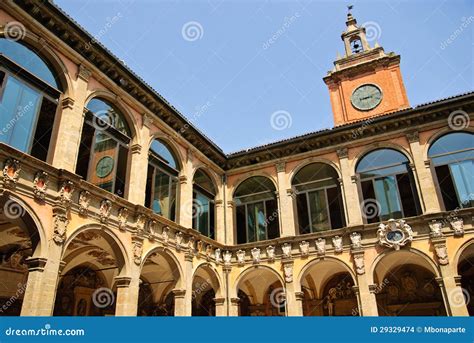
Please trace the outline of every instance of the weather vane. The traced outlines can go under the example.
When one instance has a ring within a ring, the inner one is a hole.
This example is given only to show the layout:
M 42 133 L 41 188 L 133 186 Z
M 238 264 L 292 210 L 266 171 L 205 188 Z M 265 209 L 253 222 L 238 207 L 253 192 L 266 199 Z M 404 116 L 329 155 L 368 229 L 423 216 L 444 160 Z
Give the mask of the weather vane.
M 350 4 L 351 5 L 347 5 L 348 12 L 350 15 L 350 13 L 354 6 Z

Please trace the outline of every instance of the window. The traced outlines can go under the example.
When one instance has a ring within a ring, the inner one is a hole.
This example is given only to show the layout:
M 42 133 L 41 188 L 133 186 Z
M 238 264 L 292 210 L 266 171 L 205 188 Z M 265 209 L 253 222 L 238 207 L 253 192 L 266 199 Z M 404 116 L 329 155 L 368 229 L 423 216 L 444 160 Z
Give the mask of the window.
M 276 238 L 279 237 L 279 218 L 277 201 L 275 193 L 276 191 L 275 187 L 271 180 L 262 176 L 255 176 L 244 181 L 236 190 L 234 194 L 234 202 L 236 206 L 237 236 L 238 244 Z
M 297 209 L 299 232 L 303 234 L 340 228 L 345 226 L 345 220 L 341 190 L 337 173 L 333 168 L 328 165 L 321 163 L 313 163 L 302 168 L 294 177 L 292 182 L 292 186 L 295 192 Z
M 445 209 L 449 211 L 458 208 L 474 207 L 474 201 L 474 134 L 466 132 L 458 132 L 444 135 L 433 143 L 429 150 L 428 154 L 434 168 Z
M 212 239 L 215 239 L 215 203 L 214 203 L 216 191 L 213 183 L 209 176 L 199 168 L 194 175 L 193 188 L 193 200 L 195 212 L 193 212 L 193 228 L 200 232 L 202 234 Z
M 17 42 L 0 38 L 0 141 L 46 162 L 50 143 L 52 130 L 59 98 L 61 93 L 61 88 L 55 77 L 52 69 L 32 49 Z
M 360 184 L 361 190 L 364 200 L 362 207 L 363 214 L 369 224 L 370 223 L 405 217 L 415 216 L 421 213 L 417 192 L 408 159 L 404 155 L 397 151 L 392 149 L 379 149 L 366 154 L 357 165 L 356 172 L 360 178 Z
M 123 197 L 124 195 L 127 172 L 127 165 L 129 146 L 131 139 L 131 135 L 130 130 L 124 118 L 118 110 L 105 100 L 94 98 L 86 106 L 87 110 L 83 127 L 76 171 L 75 172 L 93 184 L 103 189 Z
M 176 217 L 176 197 L 179 171 L 177 162 L 168 145 L 160 140 L 154 140 L 150 147 L 148 169 L 147 173 L 146 194 L 145 205 L 153 210 L 154 212 L 174 221 Z

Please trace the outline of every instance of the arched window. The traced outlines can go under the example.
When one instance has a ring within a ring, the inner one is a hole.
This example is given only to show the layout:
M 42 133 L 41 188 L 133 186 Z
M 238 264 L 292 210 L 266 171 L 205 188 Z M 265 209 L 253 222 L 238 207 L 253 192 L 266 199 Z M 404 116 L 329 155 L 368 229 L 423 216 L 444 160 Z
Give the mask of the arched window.
M 357 166 L 356 171 L 360 179 L 360 185 L 364 201 L 362 205 L 363 214 L 368 223 L 413 216 L 420 214 L 420 207 L 415 184 L 408 159 L 401 153 L 392 149 L 379 149 L 369 153 L 363 157 Z
M 62 90 L 53 70 L 34 50 L 20 43 L 0 37 L 0 141 L 29 154 L 41 160 L 46 161 L 48 153 L 53 125 L 60 95 Z
M 199 169 L 198 169 L 194 175 L 193 186 L 193 201 L 195 205 L 195 213 L 193 213 L 193 228 L 197 230 L 202 234 L 212 239 L 215 239 L 215 204 L 214 202 L 216 193 L 214 185 L 210 177 L 206 173 Z
M 302 168 L 294 177 L 292 181 L 292 186 L 295 192 L 296 196 L 299 231 L 302 234 L 340 228 L 345 225 L 342 196 L 337 172 L 329 165 L 322 163 L 312 163 Z
M 175 220 L 176 212 L 176 199 L 179 169 L 177 161 L 167 144 L 159 140 L 154 140 L 150 147 L 146 189 L 146 198 L 145 205 L 150 208 L 155 212 L 171 220 Z
M 86 107 L 87 109 L 81 137 L 81 142 L 76 169 L 76 173 L 80 175 L 96 186 L 123 197 L 125 189 L 125 185 L 127 174 L 127 164 L 129 147 L 131 139 L 131 135 L 130 130 L 122 114 L 113 106 L 105 100 L 95 98 L 90 100 Z
M 435 141 L 430 148 L 428 153 L 435 170 L 440 191 L 444 202 L 445 210 L 453 210 L 457 208 L 464 208 L 474 206 L 474 169 L 473 165 L 474 157 L 474 134 L 466 132 L 458 132 L 445 135 Z
M 234 201 L 236 208 L 237 234 L 238 244 L 276 238 L 279 237 L 279 218 L 275 187 L 271 180 L 262 176 L 256 176 L 248 179 L 239 185 L 234 194 Z

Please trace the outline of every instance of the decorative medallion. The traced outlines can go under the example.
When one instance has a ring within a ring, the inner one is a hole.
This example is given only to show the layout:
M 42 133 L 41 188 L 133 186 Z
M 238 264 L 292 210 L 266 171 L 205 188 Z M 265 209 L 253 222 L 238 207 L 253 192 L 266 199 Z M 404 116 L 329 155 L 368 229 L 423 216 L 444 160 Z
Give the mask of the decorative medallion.
M 100 216 L 100 220 L 102 223 L 106 223 L 108 220 L 111 211 L 112 205 L 111 201 L 107 199 L 103 199 L 100 204 L 99 212 Z
M 251 252 L 253 263 L 257 264 L 260 263 L 260 252 L 261 252 L 260 248 L 255 247 L 255 248 L 252 249 Z
M 309 242 L 305 241 L 303 241 L 299 244 L 301 255 L 304 257 L 308 256 L 309 252 Z
M 3 178 L 4 186 L 7 188 L 12 188 L 15 186 L 19 179 L 21 169 L 20 162 L 15 159 L 9 158 L 5 161 L 3 171 Z
M 326 242 L 325 238 L 318 238 L 316 241 L 316 246 L 318 255 L 325 255 L 326 249 Z
M 242 265 L 245 264 L 245 251 L 242 250 L 238 250 L 236 254 L 238 263 L 240 264 L 238 265 Z
M 59 195 L 59 201 L 64 207 L 69 208 L 72 202 L 72 197 L 74 190 L 74 185 L 72 181 L 66 180 L 61 183 L 61 185 Z
M 48 185 L 48 175 L 47 173 L 42 171 L 38 171 L 35 175 L 35 177 L 33 183 L 33 187 L 34 187 L 33 191 L 35 199 L 39 200 L 40 201 L 44 201 L 45 197 L 45 195 Z
M 399 250 L 400 248 L 413 240 L 413 233 L 411 227 L 407 224 L 405 220 L 400 219 L 398 222 L 391 218 L 387 223 L 387 225 L 381 223 L 377 232 L 378 239 L 380 245 Z
M 343 251 L 342 238 L 341 236 L 336 236 L 332 238 L 333 245 L 335 253 L 341 253 Z
M 84 190 L 80 192 L 79 197 L 79 214 L 83 216 L 86 216 L 88 212 L 88 209 L 90 201 L 90 192 Z
M 225 264 L 227 266 L 231 264 L 232 253 L 229 251 L 225 251 L 223 254 L 224 265 Z
M 289 243 L 284 243 L 282 246 L 283 257 L 286 258 L 290 258 L 292 253 L 291 250 L 291 244 Z
M 450 220 L 450 224 L 452 228 L 454 231 L 454 236 L 457 237 L 462 237 L 464 234 L 463 218 L 462 218 L 455 217 Z
M 269 262 L 273 262 L 275 259 L 275 247 L 273 246 L 269 246 L 266 248 L 266 252 L 267 256 Z

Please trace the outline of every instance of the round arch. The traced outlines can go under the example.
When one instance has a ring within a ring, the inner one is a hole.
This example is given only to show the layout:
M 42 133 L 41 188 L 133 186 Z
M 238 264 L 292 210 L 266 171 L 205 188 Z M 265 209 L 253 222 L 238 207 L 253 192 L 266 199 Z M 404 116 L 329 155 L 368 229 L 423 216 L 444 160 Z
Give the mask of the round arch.
M 429 158 L 428 154 L 429 150 L 433 144 L 435 142 L 440 138 L 448 134 L 453 133 L 460 133 L 464 132 L 473 133 L 474 135 L 474 128 L 469 126 L 462 130 L 456 131 L 455 131 L 448 127 L 444 127 L 434 133 L 430 136 L 426 142 L 426 143 L 423 148 L 423 158 L 425 161 L 430 159 Z
M 232 198 L 233 197 L 235 192 L 239 187 L 242 184 L 249 179 L 253 177 L 264 177 L 270 180 L 272 183 L 276 191 L 278 190 L 278 186 L 277 181 L 273 176 L 268 173 L 264 171 L 260 171 L 258 172 L 253 172 L 249 174 L 247 174 L 237 179 L 231 187 L 229 187 L 229 193 L 232 194 Z
M 251 266 L 242 271 L 237 278 L 235 282 L 235 286 L 231 288 L 232 293 L 230 297 L 237 297 L 237 294 L 243 280 L 250 274 L 257 271 L 262 269 L 269 272 L 274 275 L 284 288 L 285 283 L 282 276 L 274 269 L 268 266 L 260 265 L 258 266 Z
M 303 268 L 300 271 L 296 280 L 296 284 L 301 285 L 303 278 L 308 271 L 313 267 L 319 264 L 321 264 L 325 262 L 329 262 L 335 263 L 341 266 L 341 268 L 348 272 L 351 276 L 355 284 L 357 284 L 357 278 L 355 273 L 351 267 L 345 262 L 335 257 L 331 256 L 325 256 L 323 260 L 320 258 L 315 258 L 305 264 Z
M 382 149 L 389 149 L 394 150 L 404 155 L 408 160 L 410 164 L 413 164 L 413 158 L 411 154 L 407 149 L 400 145 L 388 142 L 378 142 L 369 146 L 358 153 L 352 161 L 351 170 L 353 175 L 357 175 L 356 169 L 358 164 L 362 159 L 364 157 L 371 152 Z
M 192 174 L 192 180 L 194 180 L 194 177 L 196 173 L 200 170 L 210 178 L 212 182 L 216 192 L 216 196 L 217 196 L 219 192 L 218 191 L 219 182 L 217 176 L 214 171 L 210 169 L 207 165 L 201 163 L 193 169 Z
M 473 246 L 474 246 L 474 238 L 471 238 L 466 241 L 459 247 L 454 255 L 452 263 L 453 263 L 453 266 L 455 266 L 457 272 L 457 266 L 459 265 L 461 257 L 465 251 Z
M 170 249 L 162 247 L 153 247 L 144 253 L 142 259 L 140 267 L 140 275 L 141 275 L 144 265 L 147 259 L 152 255 L 156 253 L 162 256 L 170 265 L 174 265 L 179 276 L 179 281 L 178 279 L 175 287 L 179 289 L 184 287 L 183 272 L 182 267 L 179 261 Z
M 216 298 L 223 297 L 222 282 L 222 281 L 218 272 L 217 271 L 210 263 L 206 262 L 202 262 L 195 267 L 192 274 L 192 279 L 193 281 L 199 270 L 200 269 L 205 269 L 208 273 L 212 280 L 211 281 L 216 283 L 217 289 L 214 289 L 214 290 L 216 294 Z
M 314 157 L 305 160 L 299 163 L 296 167 L 291 170 L 288 176 L 290 183 L 292 183 L 295 176 L 299 171 L 305 167 L 314 163 L 321 163 L 327 165 L 328 165 L 333 168 L 336 172 L 339 178 L 343 177 L 342 176 L 339 166 L 334 162 L 328 159 L 316 157 Z
M 180 171 L 183 170 L 185 164 L 185 160 L 178 144 L 168 135 L 161 132 L 154 132 L 148 139 L 146 147 L 147 147 L 147 151 L 149 151 L 154 140 L 159 140 L 166 144 L 174 155 L 175 155 L 179 168 Z

